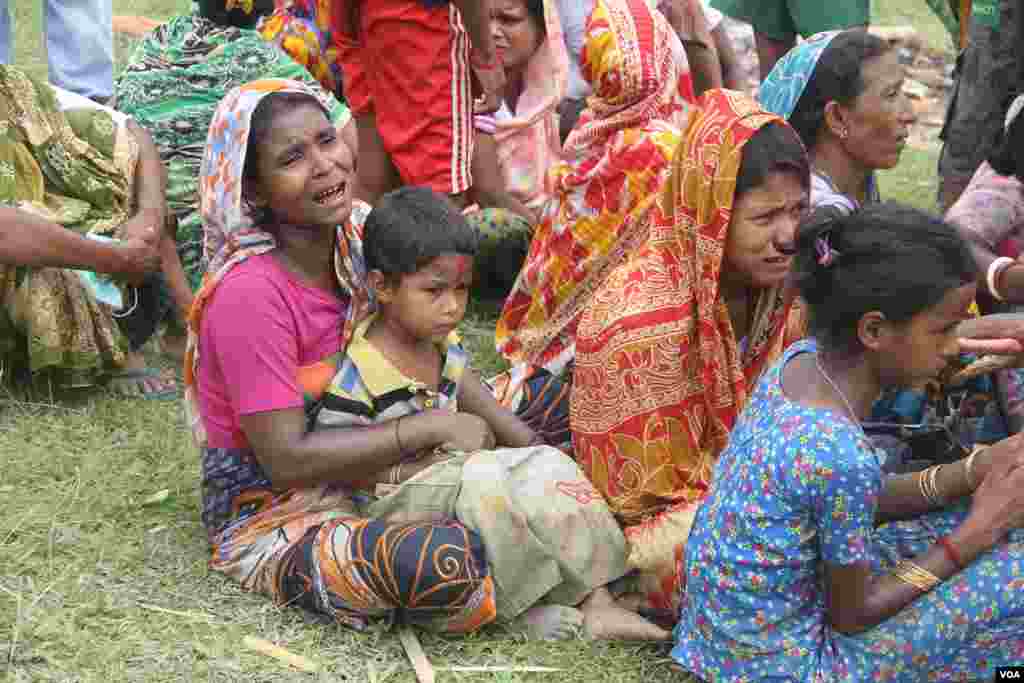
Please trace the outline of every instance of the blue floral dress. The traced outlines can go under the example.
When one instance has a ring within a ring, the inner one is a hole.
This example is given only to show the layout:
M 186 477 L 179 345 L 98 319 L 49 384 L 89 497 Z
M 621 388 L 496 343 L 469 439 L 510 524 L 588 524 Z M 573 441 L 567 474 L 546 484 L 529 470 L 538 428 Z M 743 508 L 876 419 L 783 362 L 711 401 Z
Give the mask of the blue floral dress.
M 803 407 L 785 398 L 780 386 L 781 367 L 797 354 L 816 351 L 813 340 L 795 343 L 760 382 L 716 466 L 712 490 L 697 515 L 689 540 L 685 561 L 687 586 L 672 656 L 686 669 L 708 681 L 897 681 L 901 682 L 991 680 L 995 666 L 1024 664 L 1024 530 L 1015 530 L 1007 540 L 876 628 L 848 637 L 829 626 L 821 568 L 824 563 L 844 565 L 868 561 L 875 573 L 887 573 L 898 560 L 920 554 L 961 522 L 968 511 L 964 504 L 908 521 L 873 527 L 883 480 L 880 461 L 857 425 L 835 411 Z

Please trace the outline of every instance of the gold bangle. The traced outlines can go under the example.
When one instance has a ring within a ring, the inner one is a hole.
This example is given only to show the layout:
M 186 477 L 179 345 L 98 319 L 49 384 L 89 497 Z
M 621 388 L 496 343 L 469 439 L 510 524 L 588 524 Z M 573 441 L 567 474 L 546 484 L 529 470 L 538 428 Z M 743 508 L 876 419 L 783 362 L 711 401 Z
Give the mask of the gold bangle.
M 918 479 L 919 488 L 923 496 L 927 502 L 934 506 L 940 506 L 945 502 L 943 497 L 938 488 L 937 481 L 937 476 L 943 465 L 936 465 L 920 472 Z
M 936 505 L 942 505 L 946 502 L 944 493 L 940 491 L 937 480 L 939 473 L 943 466 L 944 465 L 937 465 L 932 468 L 932 472 L 930 478 L 930 486 Z
M 942 582 L 937 576 L 913 562 L 908 560 L 902 560 L 895 567 L 892 573 L 895 578 L 924 592 L 928 592 L 932 590 Z
M 927 469 L 925 470 L 921 470 L 918 474 L 917 481 L 920 493 L 926 502 L 931 503 L 926 483 L 927 473 Z
M 974 477 L 974 460 L 977 455 L 987 447 L 979 447 L 972 451 L 972 452 L 964 461 L 964 471 L 965 479 L 969 489 L 973 492 L 977 487 L 977 483 Z

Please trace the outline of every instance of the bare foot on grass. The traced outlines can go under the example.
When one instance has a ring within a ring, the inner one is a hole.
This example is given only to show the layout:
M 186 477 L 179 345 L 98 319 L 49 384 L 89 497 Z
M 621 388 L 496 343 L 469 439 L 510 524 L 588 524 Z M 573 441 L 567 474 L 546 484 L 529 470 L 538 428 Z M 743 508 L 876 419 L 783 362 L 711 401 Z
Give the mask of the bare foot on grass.
M 528 638 L 538 640 L 563 640 L 575 637 L 584 621 L 584 615 L 579 609 L 558 605 L 535 605 L 512 622 L 511 627 L 515 630 L 524 633 Z
M 583 614 L 583 626 L 585 635 L 591 639 L 602 640 L 664 641 L 671 639 L 671 633 L 616 602 L 607 589 L 602 587 L 594 591 L 580 606 L 580 610 Z

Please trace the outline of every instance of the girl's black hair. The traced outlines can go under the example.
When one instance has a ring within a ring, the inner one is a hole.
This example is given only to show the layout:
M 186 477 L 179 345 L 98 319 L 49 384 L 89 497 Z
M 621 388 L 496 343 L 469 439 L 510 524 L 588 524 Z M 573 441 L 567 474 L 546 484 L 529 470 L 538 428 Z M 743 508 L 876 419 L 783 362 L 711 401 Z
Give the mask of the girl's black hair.
M 1024 181 L 1024 115 L 1018 114 L 1007 129 L 1001 128 L 996 137 L 993 150 L 988 160 L 990 164 L 997 173 L 1006 176 L 1014 176 Z
M 538 30 L 542 35 L 546 35 L 546 25 L 544 11 L 544 0 L 523 0 L 529 15 Z
M 275 7 L 274 0 L 254 0 L 252 13 L 246 13 L 243 9 L 236 7 L 229 11 L 225 9 L 226 0 L 197 0 L 199 16 L 207 19 L 219 25 L 247 29 L 254 29 L 258 23 L 259 19 L 266 15 L 273 13 Z
M 762 185 L 770 174 L 777 172 L 786 172 L 798 175 L 804 188 L 810 187 L 810 166 L 804 146 L 793 130 L 788 126 L 778 123 L 772 123 L 760 128 L 743 147 L 741 164 L 735 189 L 735 198 L 739 197 L 748 191 Z
M 454 253 L 475 257 L 479 247 L 478 237 L 461 212 L 445 197 L 426 187 L 407 186 L 386 194 L 376 203 L 366 220 L 364 231 L 363 251 L 367 270 L 380 270 L 388 280 L 414 273 L 442 255 Z
M 809 150 L 815 146 L 819 133 L 824 125 L 826 105 L 833 100 L 846 106 L 864 91 L 865 85 L 862 78 L 862 68 L 865 61 L 885 55 L 891 48 L 889 43 L 864 29 L 850 29 L 836 36 L 823 51 L 812 76 L 788 120 Z
M 325 115 L 330 116 L 323 104 L 315 97 L 306 93 L 294 92 L 271 93 L 261 99 L 253 113 L 250 122 L 250 129 L 247 142 L 245 159 L 243 169 L 243 197 L 249 184 L 258 180 L 259 174 L 259 152 L 260 146 L 269 131 L 273 127 L 274 120 L 281 111 L 288 109 L 293 109 L 301 105 L 312 104 L 324 111 Z
M 880 310 L 891 322 L 902 323 L 939 302 L 948 291 L 975 281 L 978 267 L 956 229 L 933 215 L 894 203 L 877 203 L 848 214 L 831 207 L 820 208 L 807 217 L 799 228 L 793 278 L 801 296 L 809 306 L 811 331 L 825 347 L 846 352 L 860 351 L 857 325 L 864 314 Z

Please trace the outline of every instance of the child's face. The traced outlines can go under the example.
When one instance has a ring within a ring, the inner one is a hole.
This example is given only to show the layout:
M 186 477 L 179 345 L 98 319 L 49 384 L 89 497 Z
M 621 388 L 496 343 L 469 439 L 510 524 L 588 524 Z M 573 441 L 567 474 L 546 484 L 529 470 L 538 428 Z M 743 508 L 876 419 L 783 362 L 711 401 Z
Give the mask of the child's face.
M 420 341 L 443 342 L 464 317 L 472 278 L 472 257 L 453 253 L 441 255 L 414 273 L 402 276 L 398 283 L 382 283 L 378 288 L 377 294 L 382 307 L 382 315 L 400 326 L 413 338 Z
M 335 226 L 346 221 L 351 211 L 352 189 L 354 182 L 354 159 L 351 151 L 320 107 L 310 102 L 277 113 L 270 131 L 259 144 L 258 159 L 258 180 L 248 193 L 250 204 L 271 208 L 276 219 L 283 223 L 297 225 Z
M 976 294 L 976 285 L 972 283 L 948 291 L 938 303 L 912 317 L 908 322 L 895 327 L 895 333 L 889 342 L 889 352 L 885 354 L 884 383 L 891 386 L 918 386 L 925 382 L 937 379 L 939 375 L 960 352 L 957 330 L 960 323 L 970 317 L 969 308 Z

